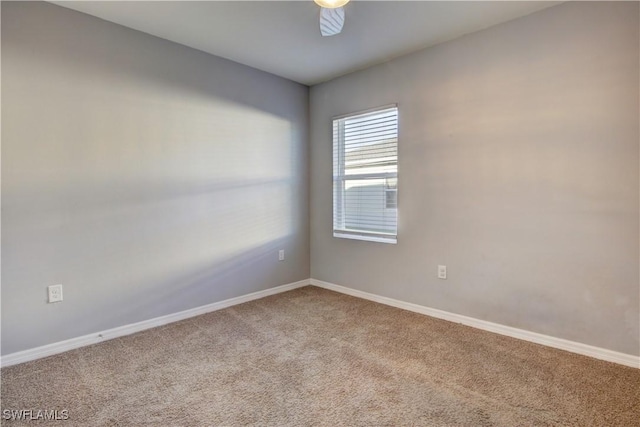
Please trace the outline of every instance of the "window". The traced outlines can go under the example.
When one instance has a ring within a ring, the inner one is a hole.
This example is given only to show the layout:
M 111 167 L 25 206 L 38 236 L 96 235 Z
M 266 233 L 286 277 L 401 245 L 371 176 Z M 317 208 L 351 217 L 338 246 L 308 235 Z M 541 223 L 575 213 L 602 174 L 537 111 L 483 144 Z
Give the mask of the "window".
M 398 118 L 397 105 L 336 118 L 333 121 L 333 222 L 334 236 L 391 243 L 396 243 L 397 235 L 397 170 Z

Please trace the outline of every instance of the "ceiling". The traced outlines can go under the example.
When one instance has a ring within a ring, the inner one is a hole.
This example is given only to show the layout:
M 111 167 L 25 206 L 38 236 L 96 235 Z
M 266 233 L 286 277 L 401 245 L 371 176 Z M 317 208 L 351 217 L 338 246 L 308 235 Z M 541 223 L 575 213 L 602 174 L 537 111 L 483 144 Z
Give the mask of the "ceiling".
M 345 6 L 346 22 L 342 33 L 332 37 L 321 37 L 318 24 L 319 8 L 312 0 L 292 1 L 53 1 L 52 3 L 82 12 L 278 75 L 307 85 L 311 85 L 409 53 L 561 3 L 545 1 L 371 1 L 355 0 Z

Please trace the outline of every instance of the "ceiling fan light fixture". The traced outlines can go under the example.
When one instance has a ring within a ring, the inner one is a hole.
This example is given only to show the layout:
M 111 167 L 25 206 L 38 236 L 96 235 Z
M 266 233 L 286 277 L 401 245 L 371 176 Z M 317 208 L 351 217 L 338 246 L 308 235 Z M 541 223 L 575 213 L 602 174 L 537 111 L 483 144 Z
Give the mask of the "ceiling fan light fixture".
M 350 0 L 314 0 L 315 3 L 320 6 L 324 8 L 332 9 L 341 7 L 347 4 Z

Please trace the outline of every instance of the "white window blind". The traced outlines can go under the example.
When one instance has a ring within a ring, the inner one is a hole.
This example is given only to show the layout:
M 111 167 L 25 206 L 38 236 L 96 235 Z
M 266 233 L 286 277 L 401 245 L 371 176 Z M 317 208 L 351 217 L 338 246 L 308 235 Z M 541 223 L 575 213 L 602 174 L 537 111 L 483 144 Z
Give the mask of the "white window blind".
M 398 114 L 397 105 L 333 119 L 333 220 L 334 236 L 392 243 L 396 243 L 397 235 L 397 205 Z

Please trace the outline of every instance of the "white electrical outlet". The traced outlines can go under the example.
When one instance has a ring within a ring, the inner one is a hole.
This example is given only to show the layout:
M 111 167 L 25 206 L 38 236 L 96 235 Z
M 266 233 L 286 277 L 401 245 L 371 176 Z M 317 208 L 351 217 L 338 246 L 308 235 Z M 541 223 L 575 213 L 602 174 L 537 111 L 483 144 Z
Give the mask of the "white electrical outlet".
M 437 276 L 440 279 L 446 279 L 447 277 L 447 269 L 446 265 L 438 265 Z
M 60 302 L 63 300 L 63 291 L 62 284 L 58 284 L 56 285 L 52 285 L 48 286 L 48 301 L 49 303 Z
M 285 258 L 284 250 L 282 249 L 283 250 L 279 250 L 279 252 L 278 257 L 279 261 L 283 261 Z

